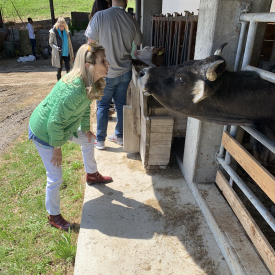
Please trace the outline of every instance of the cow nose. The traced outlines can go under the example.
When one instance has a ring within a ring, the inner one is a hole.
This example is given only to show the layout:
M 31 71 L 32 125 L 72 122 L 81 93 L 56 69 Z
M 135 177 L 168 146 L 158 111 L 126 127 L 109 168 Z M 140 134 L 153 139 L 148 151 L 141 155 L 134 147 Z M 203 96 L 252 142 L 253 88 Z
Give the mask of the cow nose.
M 145 74 L 145 73 L 142 69 L 139 74 L 139 77 L 143 77 Z

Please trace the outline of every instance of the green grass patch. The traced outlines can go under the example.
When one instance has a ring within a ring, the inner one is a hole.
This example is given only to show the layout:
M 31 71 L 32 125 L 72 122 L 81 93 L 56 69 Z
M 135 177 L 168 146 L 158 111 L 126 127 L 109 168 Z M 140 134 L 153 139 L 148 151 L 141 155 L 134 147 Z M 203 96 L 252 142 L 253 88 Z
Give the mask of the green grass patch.
M 33 0 L 12 0 L 23 21 L 26 22 L 28 17 L 30 17 L 34 20 L 39 20 L 50 19 L 51 17 L 49 0 L 39 0 L 41 1 Z M 91 12 L 92 7 L 94 0 L 89 1 L 87 0 L 76 0 L 72 1 L 64 0 L 54 0 L 54 9 L 56 18 L 60 16 L 65 17 L 71 17 L 71 12 Z M 20 21 L 20 20 L 10 0 L 0 0 L 0 9 L 2 6 L 2 15 L 5 22 L 10 21 Z M 135 8 L 135 0 L 128 0 L 128 7 Z
M 0 274 L 20 275 L 25 274 L 65 274 L 69 269 L 73 269 L 73 263 L 75 252 L 75 246 L 78 234 L 79 225 L 69 234 L 63 232 L 51 227 L 47 222 L 47 213 L 45 207 L 45 197 L 46 175 L 43 163 L 33 143 L 27 140 L 27 134 L 24 134 L 9 152 L 2 156 L 0 160 L 0 270 Z M 85 182 L 84 176 L 85 172 L 83 166 L 80 146 L 74 143 L 69 142 L 62 147 L 63 159 L 63 181 L 60 192 L 61 200 L 61 211 L 65 218 L 71 222 L 79 224 L 80 222 Z M 62 259 L 57 258 L 55 249 L 58 245 L 63 246 L 65 255 Z

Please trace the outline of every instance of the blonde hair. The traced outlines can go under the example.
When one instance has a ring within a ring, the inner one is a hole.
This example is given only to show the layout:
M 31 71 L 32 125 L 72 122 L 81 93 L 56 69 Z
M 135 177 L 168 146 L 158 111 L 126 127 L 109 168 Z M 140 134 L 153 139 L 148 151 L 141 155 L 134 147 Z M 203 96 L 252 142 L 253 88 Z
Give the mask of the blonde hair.
M 60 25 L 64 25 L 65 30 L 68 31 L 68 26 L 64 18 L 63 17 L 59 17 L 57 21 L 54 26 L 54 27 L 57 31 Z
M 87 44 L 82 45 L 77 52 L 73 67 L 71 71 L 62 78 L 62 82 L 73 84 L 73 82 L 76 78 L 80 77 L 83 81 L 85 85 L 88 99 L 91 100 L 95 99 L 100 100 L 104 94 L 103 95 L 103 91 L 106 85 L 105 81 L 103 77 L 99 79 L 94 83 L 93 78 L 89 70 L 85 66 L 86 63 L 89 63 L 93 65 L 96 64 L 96 58 L 99 51 L 105 51 L 104 47 L 93 43 L 89 45 Z

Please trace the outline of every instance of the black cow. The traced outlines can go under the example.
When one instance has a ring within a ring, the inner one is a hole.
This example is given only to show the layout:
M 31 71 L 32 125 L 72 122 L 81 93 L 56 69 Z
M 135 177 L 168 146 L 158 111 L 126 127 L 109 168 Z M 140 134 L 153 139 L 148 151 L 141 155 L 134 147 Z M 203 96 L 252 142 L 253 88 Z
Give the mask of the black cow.
M 214 55 L 202 60 L 198 60 L 188 61 L 177 66 L 165 67 L 146 68 L 140 72 L 139 78 L 139 82 L 145 93 L 152 95 L 164 106 L 173 111 L 202 120 L 224 125 L 238 125 L 255 126 L 263 132 L 268 131 L 270 137 L 270 130 L 275 134 L 275 84 L 269 82 L 263 79 L 255 72 L 244 71 L 238 72 L 231 72 L 226 70 L 226 61 L 220 56 L 222 49 L 226 44 L 224 44 Z

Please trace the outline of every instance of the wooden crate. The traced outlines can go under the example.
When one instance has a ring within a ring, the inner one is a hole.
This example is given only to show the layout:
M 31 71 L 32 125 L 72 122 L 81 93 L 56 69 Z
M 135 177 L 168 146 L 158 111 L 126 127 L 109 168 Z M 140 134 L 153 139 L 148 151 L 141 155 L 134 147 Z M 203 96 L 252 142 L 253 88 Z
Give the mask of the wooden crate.
M 138 85 L 138 74 L 133 66 L 133 76 L 127 92 L 127 106 L 124 106 L 124 150 L 128 152 L 140 152 L 143 165 L 149 168 L 157 166 L 161 168 L 165 168 L 169 162 L 172 140 L 173 137 L 185 136 L 186 130 L 187 120 L 186 116 L 179 115 L 163 107 L 152 97 L 144 96 L 143 92 Z

